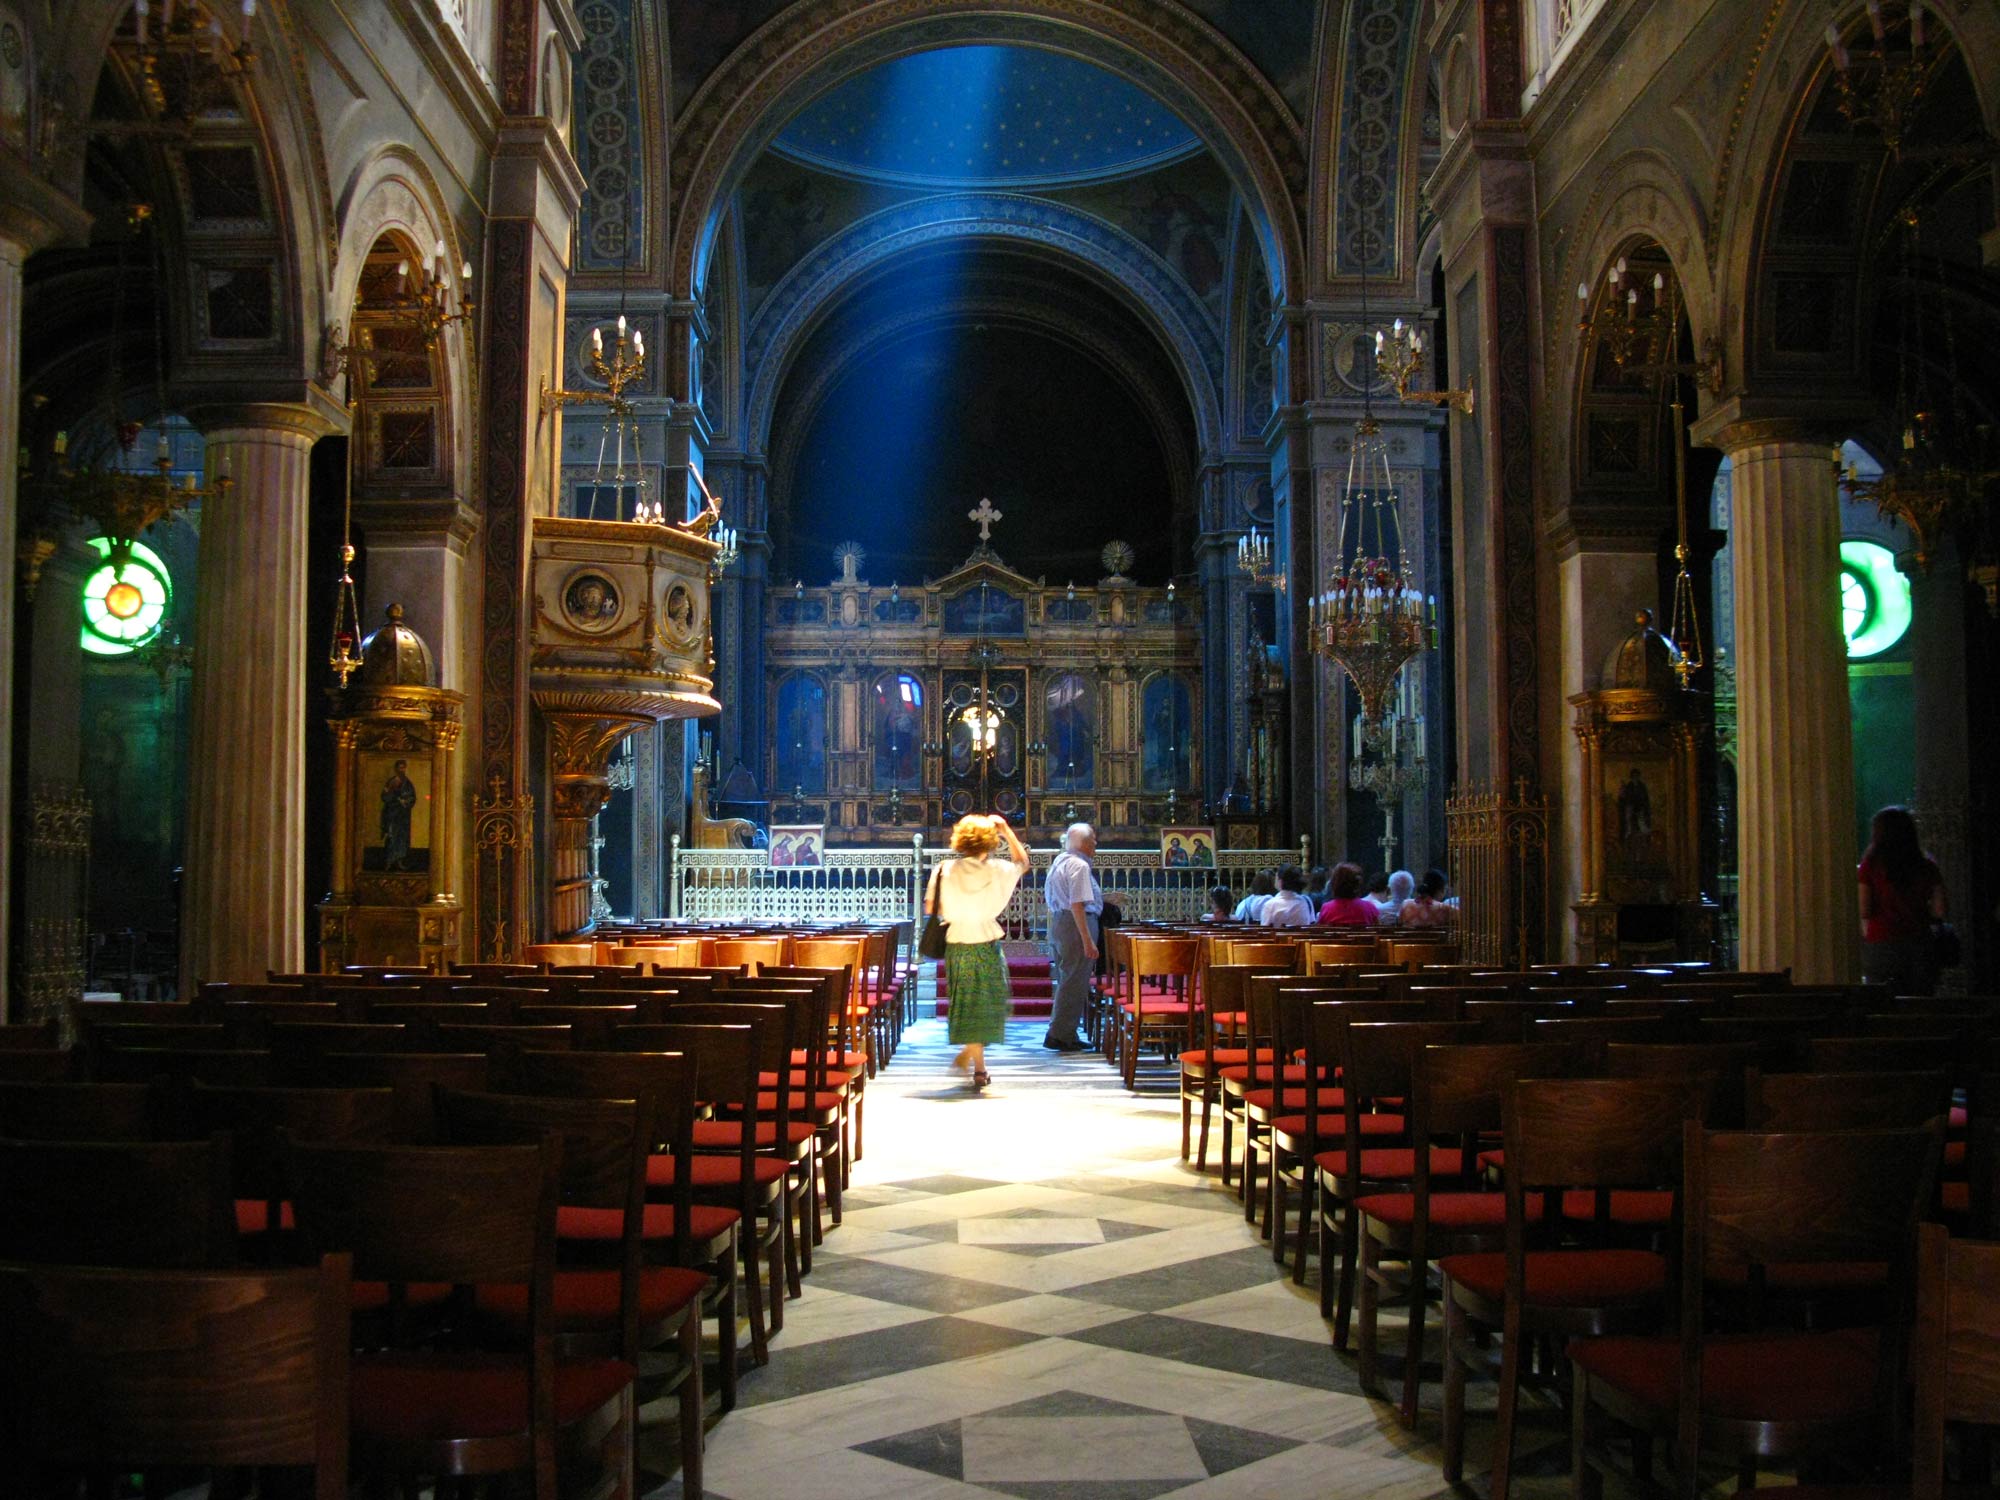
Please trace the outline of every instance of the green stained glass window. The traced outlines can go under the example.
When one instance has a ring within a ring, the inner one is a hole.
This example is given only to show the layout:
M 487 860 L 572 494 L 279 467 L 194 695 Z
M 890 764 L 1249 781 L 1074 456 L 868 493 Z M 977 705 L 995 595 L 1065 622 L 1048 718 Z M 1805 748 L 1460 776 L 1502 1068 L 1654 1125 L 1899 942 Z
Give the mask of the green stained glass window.
M 171 583 L 164 561 L 143 543 L 133 542 L 115 552 L 111 540 L 100 536 L 89 543 L 103 562 L 89 574 L 82 588 L 83 623 L 80 641 L 85 651 L 101 655 L 122 655 L 149 643 L 159 632 L 172 597 Z

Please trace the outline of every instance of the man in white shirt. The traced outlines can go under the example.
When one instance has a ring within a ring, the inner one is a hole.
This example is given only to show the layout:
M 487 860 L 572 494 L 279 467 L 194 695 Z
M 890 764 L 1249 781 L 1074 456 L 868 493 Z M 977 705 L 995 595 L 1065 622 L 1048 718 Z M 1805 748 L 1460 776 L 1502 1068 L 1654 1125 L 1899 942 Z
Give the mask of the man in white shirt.
M 1272 928 L 1308 926 L 1316 920 L 1317 913 L 1303 892 L 1305 877 L 1303 871 L 1293 864 L 1281 868 L 1277 876 L 1278 892 L 1266 901 L 1259 919 L 1263 926 Z
M 1054 997 L 1044 1047 L 1063 1052 L 1083 1051 L 1085 1045 L 1077 1033 L 1088 1003 L 1091 980 L 1097 958 L 1103 897 L 1090 862 L 1096 850 L 1095 830 L 1087 823 L 1075 823 L 1066 830 L 1064 852 L 1053 862 L 1045 884 Z
M 1274 877 L 1270 871 L 1260 871 L 1253 878 L 1249 892 L 1238 904 L 1234 913 L 1234 920 L 1254 924 L 1260 923 L 1265 905 L 1272 899 L 1276 889 Z

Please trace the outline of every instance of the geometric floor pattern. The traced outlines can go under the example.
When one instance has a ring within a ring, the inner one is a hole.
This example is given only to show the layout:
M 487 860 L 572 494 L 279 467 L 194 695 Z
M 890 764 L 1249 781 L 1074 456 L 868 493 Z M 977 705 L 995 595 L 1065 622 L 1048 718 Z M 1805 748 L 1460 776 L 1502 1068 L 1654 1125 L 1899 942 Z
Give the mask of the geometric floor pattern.
M 1294 1288 L 1217 1179 L 1178 1161 L 1178 1098 L 1168 1091 L 1129 1094 L 1096 1054 L 1056 1055 L 1039 1047 L 1043 1022 L 1020 1022 L 988 1057 L 994 1084 L 977 1096 L 949 1071 L 944 1022 L 926 1019 L 911 1029 L 893 1065 L 868 1085 L 864 1160 L 856 1165 L 841 1228 L 829 1234 L 764 1368 L 744 1371 L 737 1410 L 709 1431 L 706 1492 L 717 1500 L 1154 1500 L 1318 1500 L 1322 1497 L 1483 1494 L 1490 1388 L 1473 1387 L 1466 1490 L 1445 1487 L 1437 1465 L 1437 1389 L 1427 1385 L 1419 1430 L 1404 1431 L 1390 1406 L 1359 1393 L 1351 1357 L 1335 1353 L 1312 1286 Z M 1523 1425 L 1514 1492 L 1528 1500 L 1567 1495 L 1567 1441 L 1552 1410 Z M 672 1403 L 645 1408 L 641 1450 L 651 1500 L 681 1500 L 672 1472 Z

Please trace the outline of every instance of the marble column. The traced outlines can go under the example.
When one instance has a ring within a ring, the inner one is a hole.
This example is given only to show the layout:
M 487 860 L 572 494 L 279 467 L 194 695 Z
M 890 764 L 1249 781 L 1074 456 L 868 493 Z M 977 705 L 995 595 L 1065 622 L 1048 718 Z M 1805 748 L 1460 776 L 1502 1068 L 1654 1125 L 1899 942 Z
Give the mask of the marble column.
M 1759 422 L 1726 429 L 1720 439 L 1732 462 L 1732 535 L 1738 711 L 1739 961 L 1744 970 L 1789 969 L 1798 983 L 1839 983 L 1859 977 L 1859 937 L 1856 907 L 1851 725 L 1839 585 L 1840 516 L 1831 446 L 1785 426 Z
M 0 623 L 7 623 L 10 646 L 0 650 L 0 1021 L 20 1019 L 9 1000 L 11 968 L 9 949 L 11 926 L 10 871 L 14 861 L 11 831 L 13 809 L 12 726 L 16 567 L 17 469 L 11 458 L 19 445 L 20 353 L 22 270 L 29 249 L 10 237 L 0 235 L 0 454 L 8 457 L 0 463 Z
M 270 971 L 294 971 L 302 965 L 304 948 L 304 762 L 307 688 L 306 587 L 310 451 L 315 440 L 334 429 L 328 413 L 314 407 L 272 404 L 190 413 L 207 438 L 206 477 L 212 493 L 202 510 L 190 733 L 190 779 L 181 930 L 183 994 L 205 981 L 259 981 Z M 224 473 L 233 481 L 226 495 L 212 492 Z

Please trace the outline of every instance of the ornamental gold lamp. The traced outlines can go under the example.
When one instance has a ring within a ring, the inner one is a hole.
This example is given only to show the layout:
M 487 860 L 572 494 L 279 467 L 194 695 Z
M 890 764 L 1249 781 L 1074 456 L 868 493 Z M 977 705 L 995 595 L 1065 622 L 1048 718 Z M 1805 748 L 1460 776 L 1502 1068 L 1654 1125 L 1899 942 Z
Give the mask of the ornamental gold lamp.
M 1578 962 L 1623 964 L 1711 958 L 1713 953 L 1717 907 L 1700 893 L 1696 697 L 1682 686 L 1682 653 L 1674 641 L 1656 630 L 1651 610 L 1639 610 L 1632 630 L 1605 660 L 1599 689 L 1572 695 L 1573 728 L 1582 748 L 1581 896 L 1573 906 Z
M 330 722 L 335 748 L 332 888 L 319 910 L 323 969 L 333 973 L 350 964 L 394 964 L 438 970 L 458 954 L 461 908 L 454 881 L 457 843 L 453 758 L 462 723 L 463 694 L 439 687 L 429 646 L 403 620 L 401 605 L 390 604 L 383 624 L 362 643 L 358 665 L 344 687 L 330 690 Z

